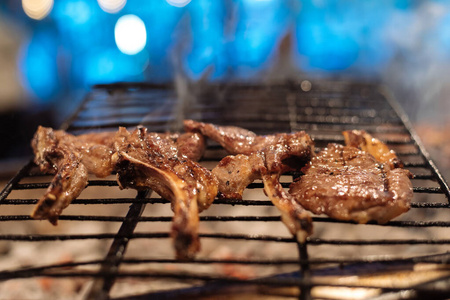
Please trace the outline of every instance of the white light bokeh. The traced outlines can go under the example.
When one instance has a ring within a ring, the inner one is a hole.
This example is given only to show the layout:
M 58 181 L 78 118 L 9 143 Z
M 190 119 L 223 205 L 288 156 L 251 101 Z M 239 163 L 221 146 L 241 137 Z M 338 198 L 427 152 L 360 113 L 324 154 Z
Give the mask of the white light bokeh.
M 190 3 L 192 1 L 190 0 L 166 0 L 167 3 L 173 6 L 178 7 L 183 7 Z
M 129 55 L 133 55 L 138 53 L 143 50 L 146 44 L 147 40 L 147 35 L 145 25 L 141 19 L 135 15 L 126 15 L 119 18 L 115 26 L 115 41 L 117 46 L 121 52 Z
M 108 13 L 116 13 L 120 11 L 125 5 L 127 1 L 128 0 L 97 0 L 99 5 L 102 10 Z
M 54 1 L 52 0 L 22 0 L 22 6 L 24 11 L 27 16 L 31 18 L 36 20 L 40 20 L 47 16 L 50 12 L 53 7 Z

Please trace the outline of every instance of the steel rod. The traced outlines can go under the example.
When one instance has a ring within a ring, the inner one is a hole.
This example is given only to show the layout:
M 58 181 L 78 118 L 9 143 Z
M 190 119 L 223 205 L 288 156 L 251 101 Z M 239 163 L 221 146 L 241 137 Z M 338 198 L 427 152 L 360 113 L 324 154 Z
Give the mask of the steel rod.
M 129 240 L 128 236 L 131 235 L 136 227 L 140 217 L 146 205 L 142 203 L 133 203 L 130 207 L 125 219 L 115 237 L 107 255 L 102 263 L 99 273 L 116 273 L 123 258 L 124 257 Z M 113 285 L 116 279 L 116 277 L 112 275 L 108 275 L 94 281 L 94 282 L 89 292 L 86 297 L 87 300 L 101 300 L 109 298 L 109 292 Z M 140 191 L 135 198 L 145 198 L 150 191 Z

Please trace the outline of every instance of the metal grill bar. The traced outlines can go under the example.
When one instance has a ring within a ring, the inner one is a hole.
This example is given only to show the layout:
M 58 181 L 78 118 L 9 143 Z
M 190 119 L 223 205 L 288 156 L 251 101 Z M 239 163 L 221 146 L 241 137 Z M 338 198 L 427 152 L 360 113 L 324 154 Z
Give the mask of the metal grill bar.
M 446 264 L 450 263 L 450 257 L 448 253 L 440 254 L 418 257 L 404 257 L 382 258 L 361 258 L 339 259 L 329 259 L 317 258 L 300 261 L 302 264 L 308 262 L 310 265 L 347 264 L 407 264 L 413 265 L 419 263 L 430 263 L 437 262 Z M 121 260 L 121 264 L 138 264 L 147 263 L 170 264 L 228 264 L 251 265 L 273 265 L 290 264 L 295 265 L 299 263 L 298 258 L 272 260 L 274 259 L 254 259 L 250 260 L 228 259 L 196 259 L 193 261 L 182 261 L 171 259 L 136 259 L 130 258 Z M 29 274 L 35 272 L 39 272 L 43 270 L 56 269 L 64 269 L 90 265 L 97 265 L 103 262 L 103 260 L 93 260 L 84 262 L 70 263 L 64 263 L 24 268 L 20 270 L 10 271 L 4 271 L 0 272 L 0 279 L 4 279 L 34 276 Z
M 83 205 L 106 204 L 129 204 L 136 203 L 159 204 L 165 204 L 169 202 L 165 199 L 155 198 L 150 198 L 139 200 L 128 198 L 99 198 L 97 199 L 82 199 L 74 200 L 71 205 L 83 204 Z M 236 200 L 230 199 L 228 200 L 216 199 L 214 204 L 221 205 L 226 205 L 261 206 L 272 206 L 272 203 L 270 201 L 250 200 Z M 414 202 L 410 204 L 412 208 L 450 208 L 450 204 L 446 203 L 438 202 L 416 203 Z M 2 205 L 30 205 L 35 204 L 39 201 L 36 199 L 7 199 L 2 201 Z M 66 216 L 62 216 L 59 218 L 63 218 Z
M 29 242 L 54 241 L 77 240 L 100 239 L 112 239 L 117 238 L 126 239 L 163 238 L 169 238 L 171 233 L 165 232 L 154 232 L 152 233 L 135 233 L 130 235 L 108 234 L 95 234 L 73 235 L 33 235 L 29 236 L 19 235 L 0 235 L 0 240 L 7 240 Z M 357 245 L 362 246 L 377 245 L 381 246 L 398 245 L 445 245 L 450 244 L 450 239 L 441 239 L 437 240 L 427 239 L 418 239 L 364 240 L 337 240 L 329 239 L 309 238 L 307 244 L 310 245 Z M 223 233 L 221 234 L 198 234 L 202 238 L 233 240 L 258 241 L 288 243 L 296 243 L 296 241 L 291 238 L 287 238 L 276 236 L 259 235 L 229 234 Z
M 4 200 L 10 193 L 18 184 L 19 181 L 28 174 L 34 163 L 30 162 L 22 168 L 6 185 L 0 194 L 0 201 Z
M 206 282 L 219 282 L 223 284 L 263 285 L 278 287 L 283 287 L 296 286 L 302 289 L 309 288 L 311 284 L 309 281 L 299 277 L 292 276 L 297 274 L 290 274 L 291 277 L 279 277 L 261 278 L 249 281 L 231 277 L 208 275 L 189 274 L 189 275 L 172 272 L 141 272 L 143 271 L 130 273 L 126 272 L 117 272 L 114 276 L 124 278 L 128 277 L 141 278 L 162 278 L 184 280 L 188 279 L 193 280 L 198 280 Z M 46 274 L 46 276 L 59 278 L 70 277 L 100 277 L 109 276 L 109 273 L 93 272 L 83 271 L 85 272 L 70 272 Z M 323 283 L 318 282 L 313 285 L 318 286 L 356 288 L 375 288 L 371 285 L 357 284 Z M 390 287 L 392 288 L 382 288 L 386 291 L 404 291 L 404 288 Z M 414 292 L 421 292 L 429 295 L 429 289 L 424 289 L 416 288 Z M 434 292 L 442 296 L 448 295 L 445 290 L 443 291 L 435 290 Z M 450 277 L 448 276 L 438 279 L 441 281 L 446 280 Z M 124 299 L 138 299 L 135 297 L 128 297 Z M 166 298 L 167 296 L 160 295 L 158 298 Z
M 14 187 L 18 190 L 33 189 L 43 189 L 48 187 L 50 183 L 29 183 L 25 184 L 18 184 Z M 413 187 L 414 192 L 419 193 L 445 193 L 441 188 L 431 187 Z M 91 183 L 87 186 L 118 186 L 117 182 L 113 181 L 95 181 Z M 247 187 L 250 189 L 259 189 L 263 188 L 263 183 L 252 183 Z M 281 183 L 283 188 L 288 188 L 291 183 Z
M 277 216 L 270 217 L 264 216 L 200 216 L 200 222 L 280 222 L 281 218 Z M 391 221 L 382 225 L 374 223 L 369 223 L 365 225 L 368 225 L 399 227 L 450 227 L 450 222 L 444 221 Z M 78 215 L 74 216 L 66 215 L 59 218 L 60 220 L 69 221 L 87 221 L 110 222 L 123 222 L 127 220 L 127 217 L 97 216 L 88 216 Z M 28 215 L 8 215 L 6 216 L 0 216 L 0 222 L 9 221 L 32 221 L 33 219 Z M 170 215 L 165 217 L 141 217 L 136 220 L 139 222 L 171 222 L 173 218 Z M 344 221 L 327 218 L 323 218 L 313 217 L 313 222 L 349 224 L 360 225 L 349 221 Z M 2 235 L 0 235 L 0 240 L 2 239 Z M 440 206 L 441 209 L 444 206 Z
M 131 205 L 131 206 L 113 242 L 105 259 L 102 263 L 99 273 L 112 274 L 116 273 L 126 251 L 129 240 L 128 236 L 132 234 L 146 205 L 138 202 Z M 115 281 L 115 277 L 110 275 L 109 276 L 103 277 L 95 281 L 86 299 L 109 299 L 109 292 Z M 148 191 L 140 191 L 136 197 L 140 199 L 147 197 Z

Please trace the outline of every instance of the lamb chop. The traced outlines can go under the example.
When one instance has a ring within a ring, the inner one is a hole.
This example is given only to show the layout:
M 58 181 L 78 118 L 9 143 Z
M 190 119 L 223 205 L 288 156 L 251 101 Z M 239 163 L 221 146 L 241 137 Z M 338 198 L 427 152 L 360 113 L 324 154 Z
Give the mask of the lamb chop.
M 369 134 L 363 130 L 350 130 L 342 132 L 347 146 L 355 147 L 364 151 L 371 154 L 376 160 L 382 163 L 388 164 L 390 169 L 399 168 L 403 168 L 403 164 L 399 158 L 398 158 L 393 150 L 389 149 L 389 147 L 378 139 L 374 138 Z
M 105 177 L 112 173 L 113 167 L 111 159 L 113 139 L 114 135 L 107 133 L 96 135 L 85 135 L 76 137 L 61 130 L 54 130 L 50 128 L 45 128 L 40 126 L 37 131 L 32 141 L 32 145 L 35 155 L 35 162 L 43 173 L 56 174 L 50 184 L 46 192 L 39 200 L 37 205 L 31 215 L 34 219 L 48 219 L 52 224 L 56 225 L 59 216 L 64 208 L 68 206 L 73 199 L 77 198 L 87 185 L 89 172 L 99 177 Z
M 199 132 L 211 139 L 217 142 L 231 154 L 243 154 L 248 155 L 259 152 L 264 152 L 266 157 L 266 164 L 269 170 L 286 172 L 291 170 L 295 170 L 304 165 L 305 161 L 309 159 L 314 150 L 313 143 L 309 135 L 302 131 L 291 133 L 280 133 L 272 135 L 257 135 L 253 132 L 239 127 L 231 126 L 218 126 L 213 124 L 198 122 L 191 120 L 184 120 L 184 127 L 187 132 Z
M 264 190 L 273 203 L 280 211 L 283 222 L 299 242 L 304 242 L 307 236 L 312 234 L 312 220 L 308 213 L 287 193 L 283 189 L 279 181 L 279 176 L 284 173 L 298 169 L 309 160 L 313 152 L 313 143 L 310 137 L 304 132 L 299 132 L 288 134 L 281 133 L 273 135 L 261 136 L 242 128 L 231 126 L 219 126 L 188 120 L 184 121 L 186 131 L 200 132 L 220 144 L 229 152 L 233 154 L 222 159 L 218 165 L 212 171 L 219 180 L 219 198 L 227 198 L 242 199 L 242 194 L 245 188 L 256 179 L 262 179 L 264 184 Z
M 266 166 L 264 152 L 259 152 L 248 155 L 239 154 L 235 156 L 230 155 L 221 160 L 219 164 L 211 171 L 219 179 L 219 198 L 228 199 L 242 199 L 242 194 L 247 186 L 255 180 L 262 179 L 264 184 L 264 191 L 280 212 L 282 220 L 288 229 L 296 238 L 299 242 L 303 243 L 312 233 L 312 221 L 310 216 L 300 205 L 294 198 L 284 191 L 279 181 L 281 170 L 269 172 Z
M 121 188 L 148 189 L 150 188 L 166 199 L 171 201 L 174 214 L 172 226 L 172 235 L 178 259 L 190 259 L 199 251 L 200 245 L 198 236 L 199 212 L 209 207 L 217 194 L 218 188 L 217 179 L 204 167 L 180 154 L 174 143 L 167 139 L 162 139 L 155 135 L 147 134 L 146 129 L 141 127 L 130 133 L 124 128 L 119 129 L 115 145 L 117 151 L 113 156 L 113 160 L 116 166 L 119 184 Z
M 35 154 L 35 162 L 43 173 L 56 174 L 45 193 L 40 199 L 31 216 L 36 219 L 48 219 L 52 224 L 56 225 L 58 217 L 73 199 L 77 198 L 87 185 L 89 172 L 99 178 L 103 178 L 111 174 L 115 166 L 111 159 L 112 155 L 115 151 L 114 144 L 116 132 L 91 133 L 77 136 L 72 135 L 61 130 L 56 130 L 39 126 L 32 141 L 32 147 Z M 189 159 L 198 160 L 204 152 L 205 142 L 202 135 L 193 133 L 177 134 L 152 133 L 160 138 L 174 143 L 174 147 L 178 149 L 180 155 Z
M 198 232 L 198 212 L 209 207 L 217 194 L 217 180 L 209 171 L 193 161 L 201 157 L 205 148 L 205 141 L 202 135 L 197 133 L 174 134 L 156 133 L 148 133 L 146 128 L 140 127 L 130 134 L 125 128 L 120 128 L 118 133 L 110 132 L 89 134 L 74 136 L 63 131 L 39 127 L 32 142 L 35 155 L 35 162 L 43 172 L 56 174 L 45 194 L 39 201 L 31 216 L 36 219 L 47 219 L 56 226 L 58 217 L 64 208 L 83 191 L 88 181 L 88 172 L 100 178 L 110 175 L 113 170 L 117 171 L 118 181 L 121 188 L 153 189 L 163 197 L 171 201 L 174 212 L 172 230 L 177 256 L 181 259 L 191 258 L 199 249 Z
M 325 214 L 335 219 L 353 221 L 360 223 L 365 223 L 372 221 L 382 224 L 409 210 L 411 200 L 413 196 L 412 187 L 409 177 L 411 176 L 410 172 L 398 167 L 402 165 L 394 153 L 384 144 L 363 131 L 348 131 L 344 133 L 347 146 L 330 144 L 316 156 L 302 170 L 304 174 L 299 180 L 291 184 L 289 192 L 302 206 L 316 214 Z

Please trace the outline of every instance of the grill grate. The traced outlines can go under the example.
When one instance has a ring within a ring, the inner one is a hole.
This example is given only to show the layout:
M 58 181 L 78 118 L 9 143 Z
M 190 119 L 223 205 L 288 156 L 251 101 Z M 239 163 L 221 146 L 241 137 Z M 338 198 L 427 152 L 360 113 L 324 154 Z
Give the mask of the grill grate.
M 85 299 L 105 299 L 109 297 L 120 299 L 204 297 L 220 293 L 251 293 L 308 298 L 322 295 L 320 288 L 341 288 L 358 287 L 394 298 L 447 295 L 450 290 L 450 279 L 448 246 L 450 242 L 445 233 L 450 224 L 447 216 L 450 198 L 449 187 L 428 155 L 401 109 L 383 87 L 365 83 L 314 81 L 311 89 L 303 90 L 304 85 L 293 82 L 266 85 L 252 84 L 215 84 L 191 88 L 189 93 L 182 93 L 170 85 L 126 83 L 96 86 L 73 116 L 61 128 L 76 134 L 99 130 L 116 130 L 118 126 L 144 125 L 152 131 L 180 130 L 182 119 L 189 118 L 219 124 L 240 126 L 261 134 L 306 130 L 314 139 L 318 150 L 331 142 L 343 142 L 341 131 L 349 129 L 364 129 L 387 143 L 399 156 L 413 174 L 414 196 L 411 211 L 401 217 L 382 226 L 374 224 L 360 225 L 318 216 L 313 218 L 317 232 L 303 245 L 299 245 L 287 234 L 273 205 L 262 193 L 262 182 L 251 183 L 243 201 L 215 199 L 213 207 L 202 213 L 200 237 L 205 249 L 194 262 L 180 262 L 172 259 L 168 229 L 172 218 L 167 201 L 149 193 L 121 195 L 114 179 L 91 180 L 80 198 L 74 201 L 60 218 L 60 225 L 43 232 L 33 229 L 43 223 L 31 219 L 28 214 L 49 183 L 49 177 L 35 174 L 32 162 L 25 166 L 5 187 L 0 195 L 1 208 L 12 212 L 0 214 L 0 223 L 25 225 L 24 232 L 1 230 L 0 242 L 17 245 L 40 244 L 86 243 L 90 241 L 103 241 L 99 257 L 92 259 L 74 259 L 70 263 L 52 262 L 46 264 L 39 261 L 0 271 L 0 280 L 43 277 L 58 278 L 85 278 L 94 282 L 85 293 Z M 382 272 L 409 272 L 422 264 L 438 264 L 440 273 L 406 285 L 384 284 L 377 281 L 342 282 L 347 275 L 368 275 Z M 167 291 L 165 286 L 138 293 L 114 293 L 115 285 L 126 285 L 126 279 L 176 283 Z M 214 143 L 210 143 L 202 163 L 212 168 L 226 153 Z M 217 256 L 215 250 L 221 246 L 241 254 L 240 247 L 253 249 L 253 256 L 237 257 Z M 77 232 L 77 226 L 87 222 L 105 229 L 98 232 Z M 284 188 L 298 174 L 285 175 Z M 111 213 L 103 213 L 105 205 L 117 207 Z M 167 246 L 167 250 L 156 249 L 160 243 Z M 245 270 L 258 275 L 248 277 Z M 100 190 L 114 194 L 106 197 Z M 229 267 L 233 272 L 222 272 Z M 342 280 L 330 280 L 337 276 Z

